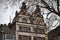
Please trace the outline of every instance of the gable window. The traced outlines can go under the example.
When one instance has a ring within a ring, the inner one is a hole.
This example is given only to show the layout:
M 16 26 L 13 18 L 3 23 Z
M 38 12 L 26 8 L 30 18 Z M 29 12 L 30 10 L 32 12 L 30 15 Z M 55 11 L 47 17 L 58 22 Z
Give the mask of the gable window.
M 44 23 L 42 19 L 38 19 L 36 24 L 43 25 L 45 24 L 42 23 Z
M 42 40 L 45 40 L 45 37 L 42 37 Z
M 23 23 L 27 23 L 27 19 L 23 18 L 22 21 Z
M 22 31 L 22 26 L 19 26 L 19 31 Z
M 43 35 L 44 33 L 45 35 L 45 33 L 44 29 L 41 29 Z

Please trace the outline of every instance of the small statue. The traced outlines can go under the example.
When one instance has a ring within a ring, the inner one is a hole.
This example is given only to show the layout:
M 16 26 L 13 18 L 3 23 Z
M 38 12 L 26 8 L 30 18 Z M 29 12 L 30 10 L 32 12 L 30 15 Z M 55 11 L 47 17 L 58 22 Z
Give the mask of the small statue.
M 21 11 L 26 11 L 27 7 L 26 9 L 26 3 L 24 1 L 22 4 Z

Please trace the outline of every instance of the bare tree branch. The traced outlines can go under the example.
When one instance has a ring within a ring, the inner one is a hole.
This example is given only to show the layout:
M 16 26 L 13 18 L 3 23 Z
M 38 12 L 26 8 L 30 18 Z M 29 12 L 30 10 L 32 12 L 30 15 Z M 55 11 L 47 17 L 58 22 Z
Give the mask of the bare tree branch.
M 57 8 L 58 12 L 53 8 L 55 7 L 50 7 L 48 3 L 43 0 L 40 1 L 46 6 L 44 8 L 48 9 L 49 11 L 54 13 L 58 15 L 59 16 L 60 16 L 59 5 L 59 0 L 57 0 Z M 41 5 L 41 7 L 42 7 L 42 6 Z
M 59 13 L 59 0 L 57 0 L 57 9 Z

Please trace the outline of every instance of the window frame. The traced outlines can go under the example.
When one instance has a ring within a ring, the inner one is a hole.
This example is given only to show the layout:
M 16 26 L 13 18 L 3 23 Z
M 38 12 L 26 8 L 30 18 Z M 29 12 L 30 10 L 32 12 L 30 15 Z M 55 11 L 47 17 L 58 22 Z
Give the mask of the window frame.
M 31 28 L 29 27 L 27 27 L 19 26 L 19 31 L 24 32 L 31 32 Z

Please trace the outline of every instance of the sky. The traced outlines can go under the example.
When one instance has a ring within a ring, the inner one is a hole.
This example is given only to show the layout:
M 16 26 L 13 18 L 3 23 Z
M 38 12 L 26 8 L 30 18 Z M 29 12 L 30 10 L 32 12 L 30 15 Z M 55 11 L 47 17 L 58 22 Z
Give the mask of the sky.
M 11 15 L 11 19 L 12 21 L 15 15 L 15 11 L 17 10 L 18 12 L 20 10 L 19 7 L 21 4 L 21 3 L 23 0 L 17 0 L 19 1 L 21 2 L 16 2 L 18 1 L 16 0 L 0 0 L 0 24 L 5 24 L 6 23 L 7 25 L 10 21 L 10 17 Z M 18 5 L 19 5 L 19 6 L 18 7 Z

